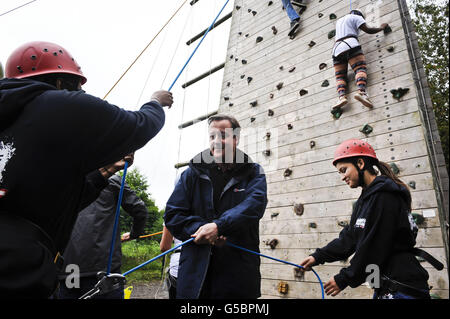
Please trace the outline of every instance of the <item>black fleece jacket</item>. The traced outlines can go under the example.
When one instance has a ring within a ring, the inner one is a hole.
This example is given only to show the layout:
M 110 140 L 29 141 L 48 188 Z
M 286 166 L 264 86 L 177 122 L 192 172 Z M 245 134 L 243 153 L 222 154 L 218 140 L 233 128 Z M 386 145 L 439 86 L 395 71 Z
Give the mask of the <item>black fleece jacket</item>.
M 162 129 L 165 119 L 165 113 L 160 104 L 153 101 L 143 105 L 139 111 L 127 111 L 82 91 L 70 92 L 66 90 L 59 90 L 46 83 L 24 79 L 1 79 L 0 85 L 0 189 L 6 190 L 6 196 L 0 196 L 0 213 L 5 212 L 18 215 L 32 221 L 46 231 L 54 241 L 58 250 L 62 252 L 67 243 L 78 212 L 89 203 L 83 203 L 83 193 L 87 174 L 107 164 L 113 163 L 128 154 L 142 147 Z
M 344 228 L 337 238 L 324 247 L 316 250 L 312 255 L 316 260 L 316 264 L 343 260 L 354 254 L 349 266 L 341 270 L 334 278 L 337 284 L 341 290 L 349 286 L 354 288 L 365 282 L 370 272 L 366 272 L 366 267 L 371 264 L 377 265 L 382 273 L 390 278 L 420 289 L 427 289 L 428 274 L 411 252 L 416 242 L 415 240 L 417 227 L 414 222 L 407 206 L 409 195 L 405 188 L 397 184 L 391 179 L 385 176 L 378 176 L 361 194 L 355 205 L 349 225 Z

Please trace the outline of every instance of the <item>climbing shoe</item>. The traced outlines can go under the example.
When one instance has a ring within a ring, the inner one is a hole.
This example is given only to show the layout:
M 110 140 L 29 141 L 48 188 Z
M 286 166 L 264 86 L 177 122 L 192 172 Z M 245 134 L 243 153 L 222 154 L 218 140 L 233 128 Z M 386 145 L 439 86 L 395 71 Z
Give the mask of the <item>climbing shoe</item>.
M 365 106 L 371 108 L 373 107 L 373 105 L 371 101 L 370 101 L 366 92 L 360 91 L 355 95 L 355 99 L 361 103 Z
M 348 103 L 348 101 L 346 97 L 346 96 L 343 95 L 338 98 L 338 102 L 332 107 L 333 110 L 338 109 L 342 107 Z
M 300 19 L 296 19 L 298 20 L 293 20 L 290 25 L 290 30 L 288 34 L 289 37 L 293 37 L 298 29 L 300 25 L 299 23 Z

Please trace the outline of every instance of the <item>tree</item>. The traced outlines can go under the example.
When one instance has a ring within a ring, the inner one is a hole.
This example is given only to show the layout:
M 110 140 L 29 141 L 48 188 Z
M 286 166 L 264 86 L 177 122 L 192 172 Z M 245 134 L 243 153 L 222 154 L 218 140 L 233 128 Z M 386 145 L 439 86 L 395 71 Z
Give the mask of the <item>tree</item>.
M 148 185 L 147 178 L 141 174 L 137 168 L 132 168 L 134 169 L 128 171 L 126 177 L 126 182 L 129 186 L 145 204 L 147 208 L 148 212 L 147 222 L 146 223 L 144 233 L 146 234 L 151 233 L 158 232 L 162 230 L 162 222 L 163 210 L 160 211 L 153 200 L 148 192 Z M 120 220 L 120 225 L 122 230 L 127 230 L 131 229 L 132 222 L 132 218 L 121 209 Z M 123 174 L 121 171 L 121 177 Z
M 449 71 L 448 67 L 449 63 L 449 4 L 448 0 L 444 1 L 428 0 L 409 0 L 410 9 L 418 40 L 419 48 L 422 54 L 422 58 L 428 82 L 435 115 L 448 171 L 449 169 Z

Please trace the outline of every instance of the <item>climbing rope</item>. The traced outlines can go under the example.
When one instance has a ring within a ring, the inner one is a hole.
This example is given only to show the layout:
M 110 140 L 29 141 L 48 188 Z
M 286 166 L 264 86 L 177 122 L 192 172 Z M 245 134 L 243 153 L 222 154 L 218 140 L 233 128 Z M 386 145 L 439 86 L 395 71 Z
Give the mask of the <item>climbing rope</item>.
M 137 61 L 143 54 L 158 36 L 165 28 L 182 8 L 188 0 L 185 0 L 169 19 L 162 27 L 158 32 L 146 46 L 135 59 L 125 71 L 106 94 L 103 99 L 107 99 L 106 98 L 110 93 L 117 85 L 131 68 L 132 68 Z
M 122 274 L 124 277 L 137 270 L 168 254 L 173 251 L 177 249 L 194 240 L 194 238 L 189 238 L 191 239 L 187 240 L 165 252 L 133 268 Z M 231 247 L 239 249 L 249 253 L 254 254 L 266 258 L 279 262 L 291 265 L 304 270 L 304 267 L 293 263 L 276 258 L 256 252 L 239 246 L 234 244 L 227 241 L 226 244 Z M 312 269 L 311 269 L 317 278 L 319 282 L 321 289 L 322 299 L 325 299 L 325 295 L 322 281 L 318 274 Z

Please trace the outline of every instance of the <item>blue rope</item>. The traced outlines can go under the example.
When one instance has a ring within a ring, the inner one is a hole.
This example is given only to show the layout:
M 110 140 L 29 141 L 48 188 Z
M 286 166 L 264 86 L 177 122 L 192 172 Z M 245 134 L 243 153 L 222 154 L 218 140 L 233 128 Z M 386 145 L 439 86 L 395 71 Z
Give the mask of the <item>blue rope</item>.
M 226 244 L 230 246 L 247 252 L 263 257 L 276 261 L 294 266 L 302 269 L 304 267 L 293 263 L 276 258 L 265 255 L 248 249 L 238 246 L 227 241 Z M 321 287 L 322 299 L 325 299 L 323 284 L 318 274 L 312 269 L 311 269 L 317 278 Z
M 179 73 L 169 88 L 168 91 L 172 91 L 171 90 L 180 76 L 196 52 L 199 47 L 202 43 L 205 38 L 215 23 L 218 18 L 225 8 L 229 1 L 229 0 L 226 1 L 226 2 L 216 17 L 207 30 L 198 44 Z
M 187 240 L 165 252 L 133 268 L 122 274 L 124 277 L 131 273 L 143 267 L 160 258 L 173 251 L 190 242 L 194 240 L 194 238 L 190 238 L 192 239 Z M 304 268 L 304 267 L 293 263 L 272 257 L 253 251 L 236 245 L 231 243 L 227 241 L 226 244 L 230 246 L 250 253 L 263 257 L 294 266 L 300 268 Z M 319 282 L 321 287 L 322 299 L 325 299 L 323 284 L 318 274 L 312 269 L 311 269 L 317 278 Z
M 109 275 L 111 271 L 112 259 L 114 249 L 117 230 L 119 222 L 120 210 L 123 194 L 125 182 L 125 179 L 128 166 L 128 162 L 126 161 L 125 160 L 124 170 L 119 195 L 115 216 L 115 220 L 112 237 L 109 255 L 107 267 L 107 275 Z
M 194 240 L 194 238 L 190 238 L 190 239 L 185 241 L 178 245 L 155 257 L 129 270 L 122 274 L 124 276 L 125 276 L 143 267 L 160 258 L 182 246 Z

